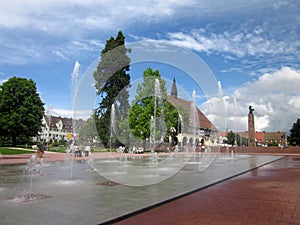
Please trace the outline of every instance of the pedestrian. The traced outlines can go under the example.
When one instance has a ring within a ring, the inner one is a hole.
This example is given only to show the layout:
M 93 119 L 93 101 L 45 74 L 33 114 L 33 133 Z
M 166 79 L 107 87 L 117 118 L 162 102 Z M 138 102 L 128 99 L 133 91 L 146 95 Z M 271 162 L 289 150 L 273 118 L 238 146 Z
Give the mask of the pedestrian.
M 79 156 L 79 147 L 75 142 L 74 149 L 74 156 L 77 157 Z
M 79 146 L 79 157 L 82 157 L 82 154 L 84 150 L 84 147 L 81 143 Z
M 85 157 L 88 157 L 90 153 L 91 150 L 89 145 L 88 144 L 85 148 Z
M 37 158 L 43 158 L 44 153 L 45 149 L 45 147 L 43 143 L 43 141 L 39 141 L 41 142 L 36 146 L 38 147 L 37 154 Z

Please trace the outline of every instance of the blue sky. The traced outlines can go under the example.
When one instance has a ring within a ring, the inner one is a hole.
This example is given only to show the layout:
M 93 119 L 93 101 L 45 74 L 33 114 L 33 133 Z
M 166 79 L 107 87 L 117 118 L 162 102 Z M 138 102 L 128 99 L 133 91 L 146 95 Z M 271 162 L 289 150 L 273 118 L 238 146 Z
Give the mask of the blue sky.
M 299 116 L 300 108 L 300 15 L 300 2 L 296 0 L 285 1 L 269 0 L 230 0 L 226 1 L 208 0 L 176 0 L 154 1 L 80 0 L 66 1 L 62 0 L 0 1 L 0 77 L 1 83 L 13 76 L 31 78 L 36 82 L 38 90 L 46 108 L 52 104 L 53 115 L 72 116 L 72 100 L 71 77 L 76 60 L 81 64 L 78 73 L 79 79 L 99 55 L 109 37 L 115 36 L 120 29 L 126 37 L 126 42 L 149 41 L 153 43 L 164 43 L 189 50 L 198 55 L 208 66 L 218 81 L 222 84 L 227 118 L 222 117 L 216 112 L 212 113 L 200 94 L 198 105 L 213 122 L 218 124 L 226 120 L 228 130 L 247 130 L 247 121 L 248 107 L 251 103 L 255 109 L 256 131 L 288 131 Z M 186 92 L 190 94 L 195 87 L 190 83 L 185 84 L 180 74 L 171 70 L 167 77 L 172 80 L 174 76 L 183 85 Z M 131 73 L 137 73 L 138 68 L 132 68 Z M 143 74 L 131 74 L 137 78 Z

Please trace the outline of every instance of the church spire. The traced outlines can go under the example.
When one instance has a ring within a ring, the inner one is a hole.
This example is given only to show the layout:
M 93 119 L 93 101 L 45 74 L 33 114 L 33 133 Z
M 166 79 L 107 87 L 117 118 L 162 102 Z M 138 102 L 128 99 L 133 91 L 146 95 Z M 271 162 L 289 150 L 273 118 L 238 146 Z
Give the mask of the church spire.
M 175 77 L 174 77 L 171 91 L 171 96 L 175 96 L 173 97 L 177 98 L 177 89 Z

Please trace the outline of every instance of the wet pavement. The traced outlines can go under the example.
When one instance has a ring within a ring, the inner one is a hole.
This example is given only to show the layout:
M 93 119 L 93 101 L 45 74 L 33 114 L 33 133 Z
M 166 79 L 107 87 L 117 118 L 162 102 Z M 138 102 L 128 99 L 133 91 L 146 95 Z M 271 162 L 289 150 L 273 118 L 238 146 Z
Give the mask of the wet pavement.
M 192 224 L 209 225 L 300 225 L 300 155 L 289 155 L 279 160 L 236 177 L 222 182 L 165 204 L 121 221 L 115 224 L 121 225 L 132 224 L 130 225 L 145 224 L 159 224 L 188 225 Z
M 300 185 L 300 158 L 296 156 L 258 155 L 237 155 L 233 157 L 225 154 L 218 154 L 205 169 L 200 166 L 198 158 L 189 158 L 178 172 L 169 177 L 166 171 L 160 170 L 156 173 L 157 177 L 167 176 L 162 181 L 148 185 L 132 186 L 117 182 L 120 175 L 113 177 L 117 180 L 109 180 L 100 173 L 96 165 L 101 165 L 107 156 L 95 156 L 93 162 L 96 167 L 91 167 L 86 160 L 72 160 L 61 157 L 61 160 L 49 160 L 37 175 L 28 174 L 26 164 L 4 164 L 2 159 L 1 171 L 0 190 L 1 201 L 0 206 L 0 224 L 11 225 L 20 224 L 24 225 L 71 224 L 110 224 L 114 223 L 125 224 L 281 224 L 295 224 L 299 223 L 299 194 L 295 185 Z M 133 174 L 125 173 L 125 177 Z

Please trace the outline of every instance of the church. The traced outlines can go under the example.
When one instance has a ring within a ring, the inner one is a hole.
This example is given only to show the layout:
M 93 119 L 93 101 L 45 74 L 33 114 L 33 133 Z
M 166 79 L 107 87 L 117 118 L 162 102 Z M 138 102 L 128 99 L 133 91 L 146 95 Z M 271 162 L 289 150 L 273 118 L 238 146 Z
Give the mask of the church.
M 178 99 L 178 94 L 176 82 L 175 78 L 174 78 L 171 90 L 171 94 L 166 98 L 176 109 L 180 111 L 180 108 L 184 108 L 185 110 L 189 112 L 189 123 L 186 129 L 178 129 L 179 131 L 175 141 L 177 145 L 181 148 L 190 148 L 194 146 L 207 145 L 211 146 L 216 144 L 217 139 L 217 135 L 218 129 L 214 125 L 203 113 L 196 105 L 194 108 L 194 112 L 192 112 L 194 103 L 193 101 L 189 101 L 179 98 Z M 192 114 L 196 115 L 194 121 Z

